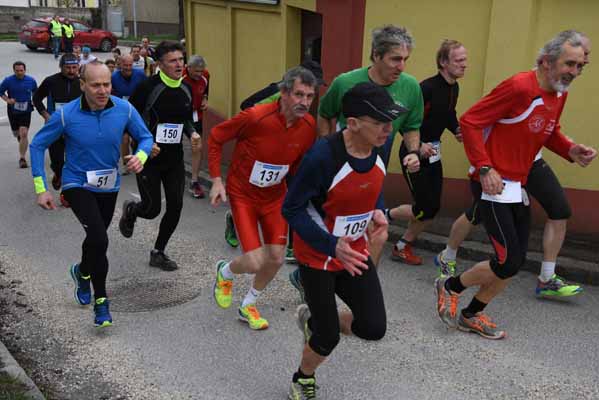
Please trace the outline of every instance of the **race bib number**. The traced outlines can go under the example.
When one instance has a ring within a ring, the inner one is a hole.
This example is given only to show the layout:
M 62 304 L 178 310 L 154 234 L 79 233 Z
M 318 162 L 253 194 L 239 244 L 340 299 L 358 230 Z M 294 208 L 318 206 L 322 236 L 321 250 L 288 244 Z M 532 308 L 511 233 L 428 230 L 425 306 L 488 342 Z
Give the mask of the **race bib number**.
M 57 111 L 61 109 L 66 103 L 60 103 L 56 102 L 55 105 L 55 111 Z
M 199 120 L 198 113 L 195 109 L 193 112 L 193 122 L 198 122 Z
M 439 161 L 440 159 L 441 161 L 441 143 L 439 141 L 435 142 L 429 143 L 433 148 L 436 152 L 436 154 L 430 157 L 429 158 L 429 163 L 431 163 L 431 164 Z
M 156 142 L 160 143 L 171 144 L 177 144 L 181 142 L 182 133 L 183 129 L 183 124 L 163 123 L 157 125 Z
M 520 203 L 523 201 L 521 183 L 516 181 L 503 180 L 504 186 L 503 190 L 500 194 L 496 195 L 490 195 L 483 192 L 480 199 L 484 200 L 501 203 Z
M 370 212 L 362 214 L 346 216 L 337 216 L 335 220 L 333 231 L 333 235 L 339 237 L 349 236 L 353 241 L 363 236 L 373 215 L 374 211 L 370 211 Z
M 289 165 L 283 165 L 267 164 L 259 161 L 255 161 L 250 178 L 250 183 L 259 187 L 267 187 L 276 185 L 281 183 L 283 179 L 289 171 Z
M 87 171 L 87 186 L 90 187 L 102 190 L 106 190 L 113 189 L 116 183 L 117 171 L 116 169 L 109 169 L 105 170 Z
M 29 103 L 27 102 L 15 102 L 14 105 L 14 109 L 18 111 L 23 111 L 23 112 L 28 110 Z

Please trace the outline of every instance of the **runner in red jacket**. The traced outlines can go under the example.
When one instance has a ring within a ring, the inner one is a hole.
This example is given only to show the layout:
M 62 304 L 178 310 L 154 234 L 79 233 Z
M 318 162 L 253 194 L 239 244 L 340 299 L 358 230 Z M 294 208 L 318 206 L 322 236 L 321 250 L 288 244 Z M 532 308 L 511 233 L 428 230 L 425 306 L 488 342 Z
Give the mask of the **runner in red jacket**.
M 569 85 L 580 73 L 584 64 L 584 53 L 579 34 L 572 31 L 558 35 L 544 46 L 537 59 L 537 66 L 535 70 L 517 74 L 503 82 L 466 112 L 460 120 L 466 154 L 472 166 L 470 170 L 472 192 L 475 199 L 479 199 L 479 212 L 496 254 L 490 261 L 481 262 L 457 277 L 440 277 L 434 282 L 437 293 L 437 309 L 441 320 L 450 327 L 479 334 L 490 339 L 500 339 L 506 336 L 483 312 L 486 305 L 506 287 L 510 278 L 516 274 L 525 261 L 527 250 L 530 222 L 530 210 L 527 191 L 524 186 L 536 154 L 544 146 L 568 160 L 576 162 L 582 166 L 588 165 L 597 154 L 596 150 L 580 144 L 575 144 L 561 133 L 559 120 L 564 107 Z M 479 290 L 465 309 L 457 316 L 458 296 L 469 286 L 479 286 Z
M 278 102 L 255 106 L 214 127 L 208 140 L 209 150 L 209 168 L 213 183 L 210 193 L 211 204 L 216 205 L 229 197 L 234 222 L 244 254 L 229 262 L 221 260 L 217 264 L 217 274 L 213 297 L 221 308 L 229 308 L 233 297 L 231 292 L 234 274 L 252 273 L 256 275 L 252 286 L 239 308 L 239 316 L 253 329 L 266 329 L 269 323 L 261 317 L 256 307 L 257 298 L 277 273 L 284 260 L 288 226 L 281 213 L 282 203 L 287 190 L 285 176 L 294 174 L 303 156 L 317 139 L 315 121 L 308 111 L 314 97 L 317 80 L 311 72 L 301 67 L 295 67 L 286 73 L 280 85 L 281 98 Z M 222 148 L 224 144 L 233 139 L 237 140 L 227 176 L 226 190 L 223 184 L 220 171 Z M 261 243 L 259 228 L 263 234 Z

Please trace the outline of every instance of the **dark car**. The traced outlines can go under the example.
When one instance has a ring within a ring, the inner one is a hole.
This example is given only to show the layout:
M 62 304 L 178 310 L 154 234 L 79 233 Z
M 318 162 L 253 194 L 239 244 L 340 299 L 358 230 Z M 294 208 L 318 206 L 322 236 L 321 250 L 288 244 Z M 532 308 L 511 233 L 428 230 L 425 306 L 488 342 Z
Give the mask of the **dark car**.
M 70 20 L 75 32 L 73 45 L 88 45 L 93 49 L 108 52 L 113 48 L 117 46 L 117 37 L 111 32 L 91 27 L 82 22 L 74 20 Z M 50 17 L 44 17 L 33 19 L 23 26 L 19 38 L 21 43 L 31 50 L 35 50 L 41 48 L 49 50 L 52 48 L 49 33 Z M 64 18 L 59 18 L 62 23 Z M 64 49 L 64 42 L 62 47 Z

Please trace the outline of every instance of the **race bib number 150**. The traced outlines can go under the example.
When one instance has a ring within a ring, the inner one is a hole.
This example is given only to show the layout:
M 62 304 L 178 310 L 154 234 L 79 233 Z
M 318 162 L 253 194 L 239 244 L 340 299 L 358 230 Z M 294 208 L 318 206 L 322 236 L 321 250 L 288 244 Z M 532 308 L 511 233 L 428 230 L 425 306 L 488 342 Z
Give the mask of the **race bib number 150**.
M 177 144 L 181 142 L 181 138 L 183 129 L 183 124 L 163 123 L 157 125 L 156 142 L 160 143 L 171 144 Z

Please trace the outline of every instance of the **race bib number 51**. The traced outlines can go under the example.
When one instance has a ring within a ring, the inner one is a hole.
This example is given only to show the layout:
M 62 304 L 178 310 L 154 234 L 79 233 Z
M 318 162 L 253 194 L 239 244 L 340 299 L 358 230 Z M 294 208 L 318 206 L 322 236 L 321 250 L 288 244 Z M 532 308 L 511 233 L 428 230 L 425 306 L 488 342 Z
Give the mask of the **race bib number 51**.
M 250 183 L 256 186 L 265 187 L 273 186 L 281 183 L 283 179 L 289 171 L 289 165 L 281 165 L 269 164 L 258 161 L 255 161 L 250 178 Z
M 157 125 L 156 142 L 160 143 L 171 144 L 177 144 L 181 142 L 181 138 L 183 129 L 183 124 L 163 123 Z
M 359 238 L 364 234 L 373 215 L 374 210 L 367 213 L 347 216 L 336 216 L 335 223 L 333 230 L 333 235 L 339 237 L 349 236 L 353 241 Z
M 87 171 L 87 186 L 101 190 L 106 190 L 113 189 L 116 183 L 117 171 L 116 169 L 108 169 L 106 170 Z

